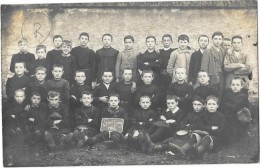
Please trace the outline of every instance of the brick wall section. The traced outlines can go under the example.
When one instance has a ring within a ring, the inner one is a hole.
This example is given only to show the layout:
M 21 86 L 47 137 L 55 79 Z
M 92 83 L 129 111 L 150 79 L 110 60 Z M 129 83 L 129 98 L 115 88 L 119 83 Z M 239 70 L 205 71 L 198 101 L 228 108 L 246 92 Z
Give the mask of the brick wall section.
M 70 39 L 73 43 L 73 47 L 78 45 L 77 39 L 79 34 L 84 31 L 90 33 L 90 41 L 89 45 L 95 50 L 102 48 L 101 38 L 102 34 L 107 33 L 113 34 L 114 38 L 112 46 L 120 51 L 124 48 L 123 39 L 124 36 L 130 34 L 134 36 L 136 42 L 135 47 L 139 49 L 145 49 L 145 38 L 148 34 L 156 36 L 158 49 L 162 47 L 161 40 L 162 35 L 169 32 L 173 37 L 173 47 L 177 47 L 177 37 L 181 34 L 187 34 L 190 38 L 190 46 L 198 50 L 197 39 L 201 33 L 211 36 L 214 31 L 222 31 L 225 36 L 231 38 L 236 34 L 241 35 L 244 39 L 244 46 L 250 57 L 252 67 L 254 67 L 253 72 L 253 80 L 250 85 L 252 90 L 257 91 L 258 81 L 257 58 L 257 47 L 253 45 L 257 42 L 257 10 L 252 8 L 246 9 L 184 9 L 162 8 L 99 8 L 66 8 L 57 10 L 53 10 L 41 7 L 33 9 L 17 9 L 12 12 L 8 19 L 2 19 L 2 28 L 2 58 L 2 93 L 5 97 L 5 91 L 6 77 L 9 72 L 9 67 L 12 54 L 19 52 L 17 42 L 22 36 L 21 31 L 24 20 L 28 23 L 26 35 L 30 42 L 30 46 L 37 46 L 38 41 L 33 40 L 33 33 L 29 25 L 39 22 L 46 31 L 52 26 L 51 32 L 43 43 L 47 46 L 47 50 L 53 49 L 52 44 L 52 39 L 53 35 L 58 34 L 62 35 L 66 39 Z M 46 18 L 39 15 L 39 17 L 31 17 L 28 22 L 28 17 L 35 12 L 37 13 L 44 14 Z M 29 51 L 35 53 L 35 47 L 30 47 Z

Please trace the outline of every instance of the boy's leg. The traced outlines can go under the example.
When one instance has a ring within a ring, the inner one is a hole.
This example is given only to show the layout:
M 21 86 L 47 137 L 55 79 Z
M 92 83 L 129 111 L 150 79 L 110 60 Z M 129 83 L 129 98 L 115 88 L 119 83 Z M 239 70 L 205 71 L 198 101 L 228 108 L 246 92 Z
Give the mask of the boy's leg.
M 187 143 L 186 143 L 181 147 L 180 147 L 183 153 L 186 155 L 187 151 L 196 143 L 198 144 L 199 139 L 201 138 L 200 135 L 193 133 L 192 133 L 190 137 L 190 138 Z
M 155 143 L 158 142 L 162 141 L 170 136 L 170 129 L 165 127 L 161 127 L 157 128 L 155 132 L 150 135 L 150 137 L 151 141 Z
M 45 130 L 44 137 L 47 143 L 49 148 L 52 150 L 56 147 L 54 141 L 53 137 L 50 132 L 46 131 Z
M 102 132 L 91 138 L 88 138 L 86 142 L 87 145 L 91 147 L 95 144 L 98 143 L 102 142 L 108 139 L 109 139 L 109 132 L 105 131 L 103 132 Z

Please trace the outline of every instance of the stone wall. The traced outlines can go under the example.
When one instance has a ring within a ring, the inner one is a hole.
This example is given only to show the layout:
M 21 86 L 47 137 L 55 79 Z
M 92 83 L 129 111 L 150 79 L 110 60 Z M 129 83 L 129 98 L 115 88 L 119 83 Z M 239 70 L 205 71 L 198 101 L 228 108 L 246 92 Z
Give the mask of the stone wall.
M 101 36 L 105 33 L 111 33 L 113 36 L 113 47 L 119 50 L 124 48 L 123 40 L 124 36 L 129 34 L 134 36 L 136 42 L 135 47 L 139 49 L 145 49 L 145 38 L 148 34 L 156 36 L 158 49 L 162 47 L 161 40 L 162 35 L 166 33 L 170 33 L 174 39 L 173 47 L 177 47 L 177 37 L 181 34 L 187 34 L 190 38 L 190 46 L 196 49 L 198 48 L 197 39 L 201 34 L 205 34 L 211 37 L 213 31 L 222 31 L 225 37 L 232 38 L 233 35 L 241 35 L 244 39 L 244 49 L 248 52 L 253 70 L 253 80 L 250 85 L 252 90 L 256 91 L 258 86 L 257 51 L 257 21 L 257 9 L 253 8 L 225 9 L 193 8 L 191 9 L 171 7 L 162 7 L 158 8 L 154 7 L 147 8 L 143 7 L 134 8 L 123 7 L 125 8 L 115 7 L 104 8 L 98 7 L 79 7 L 75 8 L 71 7 L 62 8 L 62 6 L 54 8 L 49 8 L 46 6 L 35 6 L 32 8 L 16 8 L 12 10 L 6 10 L 2 7 L 2 65 L 2 93 L 5 97 L 5 89 L 6 77 L 9 72 L 9 67 L 12 54 L 19 52 L 17 42 L 20 38 L 24 37 L 29 40 L 30 52 L 35 53 L 35 46 L 41 43 L 47 46 L 47 50 L 53 49 L 52 42 L 52 37 L 57 34 L 61 35 L 66 39 L 72 40 L 74 47 L 78 45 L 78 37 L 81 32 L 88 32 L 90 35 L 90 47 L 96 50 L 102 47 Z M 34 30 L 39 28 L 39 31 Z

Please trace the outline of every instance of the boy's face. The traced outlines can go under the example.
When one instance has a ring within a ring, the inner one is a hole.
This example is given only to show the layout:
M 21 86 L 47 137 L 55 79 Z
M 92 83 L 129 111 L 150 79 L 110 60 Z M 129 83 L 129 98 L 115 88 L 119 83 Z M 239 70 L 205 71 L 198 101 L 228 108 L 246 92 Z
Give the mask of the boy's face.
M 132 70 L 124 70 L 123 75 L 123 80 L 126 82 L 130 82 L 132 79 Z
M 15 74 L 19 76 L 23 75 L 26 69 L 24 65 L 24 63 L 15 63 Z
M 32 105 L 34 106 L 38 106 L 39 105 L 41 101 L 41 97 L 36 95 L 33 95 L 31 98 Z
M 21 52 L 26 52 L 27 51 L 27 47 L 28 47 L 26 42 L 24 41 L 22 41 L 22 42 L 18 44 L 18 46 Z
M 169 48 L 171 46 L 172 42 L 171 38 L 169 37 L 164 37 L 162 41 L 164 48 Z
M 15 93 L 14 97 L 15 101 L 19 104 L 22 104 L 25 99 L 25 93 L 20 91 L 19 91 Z
M 63 44 L 62 46 L 62 50 L 63 54 L 68 55 L 69 54 L 71 50 L 71 46 Z
M 200 84 L 203 85 L 208 85 L 209 83 L 209 77 L 207 73 L 208 72 L 199 72 L 198 75 L 198 79 Z
M 167 102 L 167 108 L 171 110 L 175 109 L 178 105 L 178 102 L 173 99 L 169 99 L 165 101 Z
M 48 97 L 48 101 L 50 106 L 54 107 L 58 105 L 59 105 L 60 99 L 60 97 L 58 96 L 54 96 L 56 97 Z
M 64 73 L 63 68 L 59 67 L 55 67 L 52 71 L 52 73 L 54 77 L 54 79 L 61 79 L 61 78 L 63 74 Z
M 232 80 L 231 84 L 231 88 L 233 92 L 240 92 L 243 87 L 241 82 L 243 81 L 240 80 Z
M 93 99 L 91 95 L 89 95 L 83 94 L 81 99 L 80 100 L 83 104 L 84 106 L 88 106 L 92 103 Z
M 187 47 L 189 43 L 187 40 L 180 40 L 178 41 L 179 47 L 182 51 L 183 50 L 187 49 Z
M 207 37 L 200 37 L 199 42 L 198 42 L 201 49 L 206 49 L 209 43 L 209 41 Z
M 192 102 L 194 111 L 196 112 L 200 112 L 202 110 L 204 106 L 202 103 L 202 102 L 196 100 Z
M 55 47 L 55 48 L 60 49 L 63 41 L 60 37 L 56 38 L 55 38 L 53 42 Z
M 37 82 L 38 81 L 40 81 L 41 82 L 45 80 L 46 76 L 46 72 L 43 70 L 38 70 L 35 75 L 36 75 Z
M 231 41 L 224 40 L 222 44 L 223 49 L 227 50 L 227 49 L 231 48 Z
M 113 108 L 117 108 L 119 106 L 119 102 L 120 102 L 118 98 L 119 97 L 113 96 L 111 96 L 108 101 L 108 103 L 109 107 Z
M 212 40 L 213 40 L 213 45 L 216 47 L 220 47 L 222 43 L 222 36 L 216 35 L 215 35 Z
M 209 112 L 216 112 L 218 107 L 219 107 L 218 103 L 216 101 L 212 99 L 211 99 L 207 101 L 207 103 L 206 107 Z
M 132 48 L 134 43 L 133 42 L 131 39 L 125 39 L 124 44 L 125 44 L 125 48 L 128 50 Z
M 113 75 L 112 72 L 104 72 L 103 76 L 102 77 L 103 82 L 107 84 L 110 84 L 111 83 L 113 79 Z
M 112 42 L 112 40 L 110 36 L 104 36 L 102 40 L 104 47 L 110 47 Z
M 177 80 L 178 81 L 184 81 L 186 78 L 186 70 L 183 68 L 177 68 L 175 72 L 175 77 Z
M 148 38 L 146 41 L 147 48 L 152 50 L 153 48 L 154 50 L 155 46 L 156 43 L 154 38 Z
M 145 98 L 141 98 L 139 104 L 140 105 L 142 109 L 147 109 L 151 106 L 151 102 L 150 98 L 144 97 Z
M 142 79 L 144 83 L 144 84 L 148 85 L 152 83 L 154 77 L 153 76 L 151 73 L 145 73 L 144 75 L 143 73 Z
M 75 76 L 75 81 L 79 84 L 83 84 L 86 79 L 85 73 L 81 72 L 77 72 Z
M 88 41 L 89 41 L 88 37 L 83 35 L 83 36 L 80 37 L 79 41 L 81 46 L 87 46 Z
M 236 39 L 233 39 L 232 45 L 235 51 L 240 51 L 242 48 L 242 40 L 238 38 L 234 38 Z
M 38 59 L 42 59 L 46 58 L 46 53 L 44 49 L 42 48 L 36 51 L 36 56 L 37 54 Z

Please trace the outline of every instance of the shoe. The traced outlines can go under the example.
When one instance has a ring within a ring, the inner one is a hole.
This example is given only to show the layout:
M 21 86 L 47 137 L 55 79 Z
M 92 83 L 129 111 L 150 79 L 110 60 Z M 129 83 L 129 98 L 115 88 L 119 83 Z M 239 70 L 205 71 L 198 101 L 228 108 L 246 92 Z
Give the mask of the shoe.
M 148 133 L 147 132 L 144 136 L 144 140 L 145 152 L 150 153 L 152 153 L 154 148 L 154 144 L 151 140 Z
M 91 148 L 93 147 L 96 142 L 96 138 L 94 137 L 90 138 L 88 138 L 86 142 L 86 145 Z
M 185 157 L 186 159 L 191 160 L 202 159 L 202 156 L 199 152 L 197 147 L 193 146 L 191 146 L 187 151 Z
M 183 150 L 178 146 L 172 143 L 169 143 L 168 146 L 169 151 L 170 151 L 177 155 L 185 156 L 185 154 Z
M 48 132 L 46 130 L 44 137 L 47 143 L 49 148 L 52 150 L 54 150 L 56 148 L 52 135 Z
M 61 149 L 65 149 L 66 145 L 66 135 L 65 134 L 61 134 L 59 146 Z
M 66 135 L 66 140 L 65 138 L 66 143 L 72 145 L 73 133 L 70 133 Z
M 128 133 L 127 140 L 126 139 L 127 143 L 128 149 L 130 149 L 130 150 L 134 148 L 134 144 L 133 135 L 130 133 Z
M 137 138 L 137 142 L 139 146 L 139 149 L 144 153 L 145 153 L 145 149 L 144 136 L 142 132 L 140 132 Z

